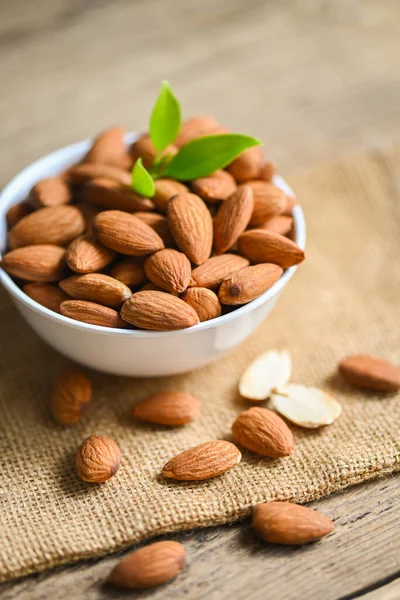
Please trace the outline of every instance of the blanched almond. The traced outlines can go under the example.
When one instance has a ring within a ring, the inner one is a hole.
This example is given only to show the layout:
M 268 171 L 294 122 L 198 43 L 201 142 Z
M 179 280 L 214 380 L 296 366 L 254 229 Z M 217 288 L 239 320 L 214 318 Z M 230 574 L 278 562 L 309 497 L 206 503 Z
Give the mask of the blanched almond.
M 130 288 L 138 286 L 142 284 L 146 281 L 146 276 L 144 270 L 144 260 L 139 257 L 124 257 L 113 265 L 109 272 L 110 276 L 120 281 Z
M 144 256 L 152 253 L 163 248 L 164 244 L 162 240 L 153 229 L 138 219 L 133 215 L 120 211 L 104 211 L 98 214 L 94 220 L 93 227 L 96 236 L 103 245 L 113 250 L 127 255 Z
M 240 235 L 244 232 L 250 220 L 254 205 L 252 188 L 246 185 L 242 185 L 226 200 L 220 206 L 214 220 L 214 245 L 215 251 L 219 254 L 226 252 L 237 240 Z
M 183 194 L 188 192 L 188 188 L 182 183 L 175 180 L 170 179 L 166 178 L 160 178 L 155 181 L 155 185 L 156 191 L 154 196 L 152 199 L 159 211 L 166 213 L 169 200 L 174 196 L 178 194 Z
M 121 310 L 121 315 L 124 320 L 140 328 L 152 330 L 164 331 L 181 329 L 193 326 L 199 323 L 199 318 L 196 312 L 187 304 L 182 300 L 170 294 L 158 291 L 140 291 L 132 295 L 124 304 Z
M 70 269 L 78 273 L 90 273 L 102 270 L 115 259 L 116 253 L 95 240 L 89 234 L 75 238 L 69 245 L 67 249 L 66 258 L 67 264 Z
M 241 377 L 239 385 L 239 391 L 242 396 L 253 401 L 261 401 L 267 399 L 270 395 L 273 389 L 284 386 L 290 379 L 292 371 L 292 363 L 290 355 L 287 351 L 281 351 L 272 350 L 263 353 L 253 360 Z
M 283 236 L 261 229 L 254 229 L 243 233 L 239 238 L 238 242 L 239 252 L 251 261 L 255 263 L 269 262 L 277 264 L 284 269 L 302 262 L 305 258 L 304 251 L 291 240 Z
M 221 306 L 217 296 L 214 292 L 209 289 L 201 287 L 193 287 L 186 290 L 182 295 L 182 299 L 194 309 L 198 315 L 201 322 L 216 318 L 221 315 Z
M 61 281 L 59 283 L 60 288 L 66 292 L 71 298 L 79 300 L 85 300 L 96 303 L 116 309 L 119 309 L 122 305 L 132 294 L 131 290 L 124 284 L 117 280 L 107 275 L 96 273 L 89 273 L 81 275 L 75 275 Z
M 287 383 L 289 384 L 279 386 L 271 392 L 271 399 L 274 409 L 287 419 L 300 426 L 307 428 L 316 428 L 325 425 L 332 424 L 335 419 L 341 414 L 341 405 L 329 394 L 317 388 Z
M 393 364 L 381 358 L 368 355 L 356 355 L 343 358 L 339 365 L 339 371 L 343 378 L 349 383 L 358 387 L 373 390 L 390 392 L 397 391 L 400 387 L 400 367 Z
M 195 194 L 199 195 L 204 200 L 210 203 L 214 203 L 226 200 L 230 196 L 236 191 L 236 184 L 232 175 L 226 171 L 222 170 L 219 170 L 209 176 L 196 179 L 191 182 L 191 188 Z
M 129 212 L 140 211 L 150 211 L 155 208 L 154 204 L 150 199 L 142 197 L 136 194 L 128 186 L 123 186 L 115 180 L 102 178 L 92 179 L 85 187 L 84 192 L 84 200 L 87 202 L 103 209 L 111 209 Z
M 276 215 L 283 213 L 287 204 L 287 198 L 284 192 L 279 188 L 271 183 L 263 181 L 258 180 L 248 182 L 248 185 L 253 189 L 254 207 L 250 221 L 250 225 L 256 226 L 261 225 L 268 219 Z
M 37 207 L 46 207 L 63 205 L 71 202 L 72 198 L 72 194 L 68 185 L 59 177 L 52 177 L 50 178 L 42 179 L 34 185 L 30 193 L 29 200 Z
M 241 459 L 241 453 L 235 445 L 227 441 L 221 440 L 217 440 L 204 443 L 189 449 L 179 454 L 170 460 L 164 467 L 162 471 L 162 475 L 167 478 L 188 481 L 197 481 L 211 478 L 220 475 L 238 464 Z
M 176 250 L 167 248 L 156 252 L 145 261 L 145 271 L 147 278 L 156 285 L 170 292 L 181 293 L 188 287 L 191 275 L 191 265 L 186 255 Z
M 244 447 L 262 456 L 274 458 L 286 457 L 292 454 L 294 446 L 293 434 L 284 421 L 275 413 L 265 408 L 257 407 L 252 407 L 239 415 L 232 426 L 232 433 L 234 440 Z
M 222 255 L 209 258 L 206 262 L 193 270 L 190 282 L 190 287 L 198 287 L 215 288 L 226 278 L 243 268 L 249 266 L 249 262 L 247 259 L 237 255 L 231 254 L 222 254 Z
M 192 262 L 199 265 L 205 262 L 211 253 L 213 237 L 213 224 L 211 214 L 202 199 L 193 194 L 188 193 L 186 194 L 179 194 L 171 199 L 168 204 L 167 209 L 168 222 L 170 230 L 177 245 Z
M 193 396 L 185 392 L 173 391 L 168 392 L 158 393 L 146 397 L 133 405 L 131 412 L 133 416 L 147 422 L 164 425 L 179 426 L 191 422 L 199 416 L 200 412 L 200 402 Z
M 55 312 L 60 313 L 60 307 L 61 303 L 69 299 L 68 295 L 56 285 L 47 283 L 32 282 L 24 285 L 23 290 L 28 296 L 43 306 Z
M 127 154 L 127 150 L 124 138 L 125 132 L 123 128 L 119 126 L 114 126 L 100 133 L 94 140 L 91 148 L 85 157 L 84 162 L 91 163 L 98 163 L 116 166 L 122 168 L 128 168 Z
M 265 161 L 262 150 L 259 146 L 255 146 L 246 150 L 229 165 L 227 169 L 233 176 L 238 183 L 241 183 L 256 179 L 258 178 Z
M 277 265 L 270 263 L 264 263 L 247 267 L 235 273 L 223 281 L 218 293 L 218 297 L 221 303 L 227 305 L 239 305 L 247 303 L 255 299 L 269 289 L 273 284 L 277 282 L 283 273 L 283 269 Z
M 72 319 L 99 326 L 115 328 L 125 328 L 126 324 L 119 316 L 118 312 L 112 309 L 96 303 L 80 300 L 67 300 L 62 303 L 60 308 L 61 314 Z
M 65 256 L 65 249 L 55 245 L 36 245 L 21 247 L 6 253 L 0 261 L 0 265 L 9 275 L 29 281 L 44 282 L 57 282 L 62 278 L 66 269 Z
M 282 235 L 286 235 L 292 230 L 293 224 L 293 220 L 291 217 L 283 215 L 278 215 L 272 217 L 266 221 L 261 225 L 260 224 L 258 228 Z

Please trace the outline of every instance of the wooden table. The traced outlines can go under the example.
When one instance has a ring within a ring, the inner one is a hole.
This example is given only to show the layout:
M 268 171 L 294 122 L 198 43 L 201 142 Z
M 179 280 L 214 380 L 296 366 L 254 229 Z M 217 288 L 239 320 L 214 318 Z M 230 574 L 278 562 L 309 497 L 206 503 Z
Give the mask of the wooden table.
M 188 113 L 210 112 L 230 128 L 260 136 L 284 174 L 366 150 L 379 151 L 400 143 L 399 5 L 397 0 L 330 2 L 314 0 L 275 3 L 258 0 L 202 0 L 147 0 L 106 2 L 102 0 L 14 0 L 0 5 L 0 73 L 3 84 L 0 102 L 0 186 L 30 161 L 60 146 L 91 135 L 111 124 L 120 123 L 130 129 L 144 128 L 161 79 L 168 78 Z M 335 519 L 338 525 L 329 541 L 298 549 L 277 548 L 260 544 L 245 523 L 177 535 L 187 548 L 191 564 L 173 584 L 142 597 L 160 598 L 255 599 L 262 598 L 343 600 L 352 598 L 396 600 L 400 597 L 399 477 L 390 477 L 314 503 Z M 90 600 L 133 597 L 101 584 L 115 562 L 116 556 L 46 573 L 1 587 L 1 598 L 26 600 L 71 598 Z

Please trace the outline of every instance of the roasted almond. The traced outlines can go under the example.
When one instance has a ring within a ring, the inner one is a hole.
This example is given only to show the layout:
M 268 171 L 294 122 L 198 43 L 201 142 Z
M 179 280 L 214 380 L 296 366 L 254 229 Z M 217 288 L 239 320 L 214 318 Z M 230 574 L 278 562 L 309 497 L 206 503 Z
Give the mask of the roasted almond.
M 327 535 L 333 530 L 334 526 L 333 522 L 326 516 L 316 511 L 306 507 L 287 502 L 269 502 L 255 507 L 252 520 L 252 525 L 262 539 L 268 542 L 273 543 L 287 545 L 300 545 L 315 541 Z
M 20 278 L 27 281 L 42 282 L 58 282 L 63 276 L 66 268 L 65 257 L 65 249 L 55 245 L 36 245 L 21 247 L 6 253 L 1 260 L 0 265 L 9 275 Z
M 173 249 L 168 248 L 156 252 L 145 261 L 145 272 L 148 279 L 156 285 L 168 291 L 179 293 L 183 292 L 188 286 L 191 275 L 191 265 L 186 255 Z
M 177 245 L 192 262 L 199 265 L 205 262 L 211 253 L 213 237 L 213 224 L 211 214 L 202 199 L 193 194 L 188 193 L 186 194 L 179 194 L 171 199 L 168 204 L 167 212 L 169 227 L 172 234 Z
M 6 214 L 6 220 L 8 228 L 11 228 L 24 217 L 31 213 L 33 209 L 29 202 L 26 201 L 15 204 L 9 208 Z
M 255 263 L 269 262 L 277 264 L 284 269 L 297 264 L 303 261 L 305 257 L 304 252 L 295 242 L 283 236 L 261 229 L 254 229 L 243 233 L 239 238 L 238 242 L 239 252 L 251 261 Z
M 120 281 L 130 288 L 138 286 L 144 283 L 147 279 L 144 270 L 144 262 L 142 258 L 138 257 L 124 257 L 113 265 L 109 272 L 110 276 Z
M 121 211 L 114 210 L 100 212 L 94 220 L 93 227 L 97 239 L 106 247 L 126 255 L 143 256 L 153 253 L 163 248 L 164 244 L 162 240 L 154 230 L 133 215 Z
M 282 275 L 283 269 L 277 265 L 270 263 L 264 263 L 247 267 L 235 273 L 223 281 L 219 290 L 218 297 L 221 303 L 227 305 L 239 305 L 247 303 L 255 299 L 269 289 Z
M 339 364 L 339 371 L 343 378 L 349 383 L 357 387 L 373 390 L 390 392 L 397 391 L 400 387 L 400 367 L 393 364 L 381 358 L 368 355 L 354 355 L 343 358 Z
M 108 582 L 118 587 L 130 589 L 144 589 L 149 588 L 163 584 L 175 577 L 184 567 L 186 560 L 186 554 L 183 546 L 179 542 L 167 540 L 153 543 L 125 556 L 114 568 L 108 578 Z
M 249 266 L 249 262 L 246 258 L 233 254 L 222 254 L 222 255 L 209 258 L 206 262 L 193 270 L 191 275 L 190 286 L 193 287 L 198 287 L 215 288 L 225 279 L 235 272 L 248 266 Z
M 91 383 L 85 375 L 79 369 L 67 369 L 60 374 L 53 387 L 50 406 L 52 416 L 56 423 L 66 426 L 72 425 L 80 421 L 92 396 L 92 387 Z
M 85 222 L 81 212 L 74 206 L 55 206 L 40 209 L 22 218 L 9 232 L 9 243 L 12 248 L 40 244 L 53 244 L 62 246 L 70 243 L 73 239 L 84 231 L 85 227 Z
M 132 408 L 131 413 L 134 417 L 147 422 L 161 425 L 178 426 L 188 423 L 196 419 L 200 413 L 200 402 L 193 396 L 185 392 L 173 391 L 168 392 L 158 393 L 149 396 L 135 403 Z
M 209 115 L 198 115 L 187 119 L 183 123 L 179 133 L 175 141 L 175 144 L 178 148 L 197 138 L 209 135 L 214 135 L 218 133 L 222 133 L 227 131 L 211 116 Z
M 207 442 L 188 449 L 171 459 L 164 467 L 162 471 L 162 475 L 167 478 L 188 481 L 195 481 L 207 479 L 220 475 L 237 465 L 241 459 L 241 453 L 235 445 L 227 441 L 221 440 Z
M 226 200 L 230 196 L 236 191 L 236 184 L 232 175 L 226 171 L 222 170 L 219 170 L 211 175 L 193 180 L 191 183 L 191 188 L 194 193 L 198 195 L 206 201 L 210 203 L 214 203 Z
M 118 182 L 112 179 L 98 178 L 90 181 L 86 186 L 84 192 L 84 199 L 88 203 L 103 209 L 114 209 L 128 212 L 141 211 L 150 211 L 155 208 L 154 204 L 150 199 L 139 196 L 126 186 L 123 186 Z
M 118 328 L 125 328 L 126 324 L 119 316 L 118 312 L 112 309 L 96 303 L 80 300 L 67 300 L 62 303 L 60 309 L 62 315 L 75 320 L 103 327 Z
M 276 215 L 283 213 L 287 204 L 287 198 L 284 192 L 279 188 L 271 183 L 257 180 L 248 182 L 253 192 L 254 204 L 254 209 L 250 221 L 250 225 L 254 226 L 261 225 L 268 219 Z
M 76 455 L 76 468 L 79 477 L 85 481 L 92 483 L 105 482 L 115 475 L 120 466 L 121 458 L 120 450 L 117 444 L 111 439 L 102 435 L 92 435 L 83 441 Z
M 85 300 L 96 303 L 116 309 L 119 309 L 122 305 L 132 294 L 131 290 L 123 283 L 107 275 L 96 273 L 87 273 L 89 274 L 75 275 L 70 277 L 59 282 L 60 288 L 66 292 L 71 298 L 79 300 Z
M 196 312 L 180 298 L 164 292 L 148 290 L 135 293 L 123 304 L 121 311 L 121 316 L 125 321 L 143 329 L 163 331 L 183 329 L 195 325 L 199 322 L 199 318 Z
M 166 213 L 167 209 L 167 205 L 170 199 L 174 196 L 178 194 L 183 194 L 188 192 L 188 188 L 182 183 L 175 180 L 170 179 L 166 178 L 161 178 L 155 181 L 155 187 L 156 189 L 154 197 L 152 199 L 159 211 Z
M 238 183 L 241 183 L 256 179 L 260 176 L 261 170 L 265 162 L 261 147 L 255 146 L 246 150 L 229 165 L 227 169 L 233 176 Z
M 23 288 L 24 293 L 43 306 L 55 312 L 60 313 L 60 307 L 61 303 L 69 299 L 68 295 L 56 285 L 47 283 L 32 282 L 24 285 Z
M 74 166 L 67 170 L 65 174 L 67 180 L 74 184 L 82 184 L 94 179 L 100 179 L 113 180 L 124 186 L 130 187 L 132 178 L 129 172 L 119 167 L 107 164 L 92 162 L 94 163 L 82 163 Z
M 131 157 L 134 162 L 141 158 L 146 169 L 150 169 L 152 166 L 157 154 L 157 152 L 149 136 L 147 134 L 140 137 L 137 141 L 132 144 L 130 151 Z M 177 150 L 176 146 L 171 144 L 165 148 L 161 154 L 162 157 L 168 156 L 172 156 L 176 154 Z
M 244 447 L 262 456 L 274 458 L 286 457 L 292 454 L 294 447 L 294 443 L 293 434 L 284 421 L 275 413 L 265 408 L 257 407 L 252 407 L 239 415 L 232 426 L 232 433 L 234 440 Z
M 91 163 L 99 163 L 111 165 L 126 169 L 128 166 L 126 145 L 124 139 L 125 132 L 123 128 L 119 126 L 114 126 L 100 133 L 94 140 L 91 148 L 85 157 L 84 162 Z
M 201 322 L 216 318 L 221 315 L 221 306 L 217 296 L 212 290 L 201 287 L 193 287 L 186 290 L 182 295 L 182 299 L 194 309 L 198 315 Z
M 252 189 L 246 185 L 242 185 L 226 200 L 221 205 L 214 219 L 214 245 L 215 251 L 219 254 L 226 252 L 235 243 L 238 238 L 245 230 L 250 220 L 254 206 Z
M 72 270 L 78 273 L 90 273 L 102 270 L 115 259 L 116 253 L 95 240 L 89 235 L 84 235 L 77 238 L 70 243 L 67 249 L 66 260 L 68 267 Z
M 275 163 L 271 161 L 268 161 L 263 165 L 257 178 L 264 181 L 271 182 L 272 182 L 273 179 L 277 172 L 277 168 Z
M 166 217 L 158 213 L 150 212 L 134 212 L 135 216 L 154 229 L 164 242 L 164 244 L 168 247 L 175 245 L 175 243 L 171 233 L 169 229 L 168 221 Z
M 272 217 L 263 223 L 263 224 L 258 226 L 259 229 L 263 229 L 268 231 L 282 235 L 286 235 L 292 230 L 293 224 L 293 220 L 291 217 L 283 215 L 278 215 Z
M 46 207 L 63 205 L 71 202 L 72 198 L 72 194 L 68 185 L 59 177 L 52 177 L 50 178 L 43 179 L 36 183 L 31 190 L 29 200 L 37 207 Z

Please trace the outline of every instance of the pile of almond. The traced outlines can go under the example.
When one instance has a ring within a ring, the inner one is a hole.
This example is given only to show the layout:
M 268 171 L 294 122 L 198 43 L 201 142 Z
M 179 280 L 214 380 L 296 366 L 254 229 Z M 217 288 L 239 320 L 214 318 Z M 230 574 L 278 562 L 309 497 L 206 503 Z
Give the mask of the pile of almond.
M 27 295 L 47 308 L 72 319 L 100 326 L 121 328 L 130 327 L 152 330 L 176 330 L 218 317 L 225 311 L 252 301 L 266 291 L 281 277 L 283 270 L 302 261 L 305 253 L 291 239 L 293 223 L 291 212 L 296 201 L 273 184 L 274 166 L 265 160 L 259 146 L 247 149 L 227 167 L 208 176 L 186 182 L 161 177 L 155 180 L 155 196 L 150 199 L 132 191 L 130 170 L 139 157 L 148 169 L 155 160 L 156 151 L 147 133 L 127 148 L 122 127 L 113 127 L 99 134 L 83 161 L 57 176 L 41 180 L 33 187 L 27 200 L 10 208 L 7 216 L 9 250 L 1 260 L 1 267 L 17 281 Z M 168 149 L 171 154 L 192 140 L 223 130 L 212 117 L 201 116 L 185 120 L 173 147 Z

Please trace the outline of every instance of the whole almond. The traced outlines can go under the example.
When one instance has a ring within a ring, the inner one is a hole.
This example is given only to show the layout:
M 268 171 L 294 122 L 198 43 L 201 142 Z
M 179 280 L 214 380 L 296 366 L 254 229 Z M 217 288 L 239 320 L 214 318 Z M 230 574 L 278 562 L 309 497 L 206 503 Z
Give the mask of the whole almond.
M 9 208 L 6 214 L 6 219 L 7 225 L 9 229 L 11 228 L 19 221 L 24 217 L 31 213 L 33 209 L 32 208 L 28 201 L 20 202 L 15 204 Z
M 52 177 L 50 178 L 42 179 L 34 185 L 30 193 L 29 200 L 37 207 L 46 207 L 62 205 L 70 203 L 72 199 L 72 194 L 68 185 L 59 177 Z
M 70 243 L 67 249 L 66 260 L 68 267 L 72 270 L 78 273 L 90 273 L 102 270 L 115 259 L 116 253 L 95 240 L 89 235 L 84 235 L 77 238 Z
M 339 371 L 343 378 L 349 383 L 357 387 L 373 390 L 390 392 L 397 391 L 400 387 L 400 367 L 393 364 L 381 358 L 368 355 L 354 355 L 343 358 L 339 364 Z
M 100 133 L 94 140 L 91 148 L 85 157 L 84 162 L 91 163 L 98 163 L 116 166 L 121 168 L 125 168 L 128 166 L 127 157 L 127 150 L 124 138 L 125 132 L 123 128 L 119 126 L 114 126 Z
M 143 256 L 150 254 L 162 249 L 165 246 L 162 240 L 153 229 L 131 214 L 115 210 L 101 212 L 97 215 L 93 223 L 93 229 L 98 240 L 106 247 L 126 255 Z
M 193 396 L 185 392 L 171 391 L 170 392 L 158 393 L 149 396 L 134 404 L 131 411 L 132 416 L 147 422 L 161 425 L 178 426 L 186 424 L 196 419 L 200 413 L 200 402 Z
M 42 208 L 22 218 L 9 232 L 9 243 L 12 248 L 40 244 L 53 244 L 62 246 L 69 244 L 72 240 L 83 232 L 85 228 L 85 222 L 81 212 L 74 206 L 56 206 L 50 207 Z
M 241 459 L 241 453 L 235 445 L 227 441 L 221 440 L 217 440 L 204 443 L 191 448 L 179 454 L 173 458 L 163 467 L 162 473 L 163 477 L 186 481 L 195 481 L 207 479 L 220 475 L 237 465 Z
M 134 212 L 135 216 L 154 229 L 161 238 L 166 246 L 166 247 L 170 247 L 176 244 L 169 229 L 168 221 L 166 217 L 158 213 L 150 212 Z
M 132 144 L 130 151 L 131 157 L 134 162 L 141 158 L 146 169 L 151 169 L 152 166 L 157 154 L 157 152 L 149 136 L 147 135 L 142 135 L 137 141 Z M 176 146 L 171 144 L 165 148 L 161 154 L 162 157 L 171 156 L 171 157 L 176 154 L 177 150 Z
M 155 205 L 150 199 L 142 197 L 136 194 L 128 186 L 123 186 L 115 180 L 102 178 L 92 179 L 85 187 L 84 192 L 84 199 L 88 203 L 103 209 L 114 209 L 128 212 L 139 211 L 150 211 L 154 209 Z
M 149 588 L 163 584 L 175 577 L 184 567 L 186 560 L 186 554 L 183 546 L 179 542 L 167 540 L 153 543 L 125 556 L 114 568 L 108 578 L 108 582 L 118 587 L 130 589 L 144 589 Z
M 131 288 L 143 284 L 146 280 L 146 276 L 144 270 L 144 262 L 142 258 L 138 257 L 124 257 L 114 264 L 110 270 L 109 275 Z
M 203 200 L 194 194 L 188 193 L 186 194 L 180 194 L 172 198 L 168 203 L 167 212 L 169 227 L 172 234 L 177 245 L 192 262 L 199 265 L 205 262 L 211 253 L 213 237 L 213 224 L 211 215 Z
M 253 213 L 250 220 L 250 225 L 254 226 L 261 225 L 268 219 L 276 215 L 283 213 L 287 204 L 287 198 L 284 192 L 279 188 L 271 183 L 257 180 L 248 182 L 248 185 L 253 189 L 254 205 Z
M 234 440 L 244 447 L 262 456 L 274 458 L 285 457 L 292 454 L 294 446 L 293 434 L 284 421 L 275 413 L 265 408 L 253 407 L 239 414 L 232 426 L 232 433 Z
M 71 298 L 79 300 L 85 300 L 96 303 L 116 309 L 119 309 L 122 305 L 132 294 L 131 290 L 124 284 L 110 276 L 98 273 L 87 273 L 89 274 L 75 275 L 70 277 L 59 282 L 60 288 L 66 292 Z
M 221 315 L 221 306 L 218 297 L 212 290 L 201 287 L 193 287 L 188 289 L 182 294 L 181 298 L 195 310 L 198 315 L 201 322 L 216 318 Z
M 272 217 L 263 223 L 263 224 L 258 226 L 259 229 L 263 229 L 268 231 L 282 235 L 286 235 L 292 230 L 293 224 L 293 220 L 291 217 L 283 215 L 278 215 Z
M 150 256 L 145 262 L 145 273 L 149 280 L 159 287 L 171 292 L 180 293 L 184 291 L 188 286 L 191 275 L 191 265 L 186 255 L 176 250 L 167 248 L 159 251 Z
M 158 291 L 171 294 L 175 296 L 179 296 L 179 294 L 175 292 L 168 292 L 164 289 L 150 281 L 147 281 L 140 289 L 139 291 Z
M 92 396 L 92 387 L 91 383 L 85 375 L 78 369 L 67 369 L 60 374 L 53 387 L 50 406 L 52 415 L 55 422 L 61 425 L 68 426 L 77 423 L 81 419 Z
M 175 141 L 175 145 L 179 148 L 194 139 L 208 135 L 212 135 L 226 131 L 212 116 L 206 115 L 197 115 L 185 120 L 182 125 L 179 133 Z
M 67 300 L 62 303 L 60 309 L 62 315 L 75 320 L 98 326 L 114 328 L 125 328 L 126 324 L 120 317 L 117 311 L 93 302 L 78 300 Z
M 65 174 L 66 180 L 74 184 L 82 184 L 94 179 L 102 179 L 113 180 L 124 186 L 130 186 L 132 178 L 129 172 L 119 167 L 107 164 L 99 163 L 82 163 L 69 168 Z
M 196 312 L 180 298 L 164 292 L 148 290 L 135 293 L 123 304 L 121 311 L 121 316 L 125 321 L 138 327 L 144 329 L 163 331 L 182 329 L 193 326 L 199 323 L 199 318 Z
M 229 165 L 227 169 L 232 175 L 238 183 L 241 183 L 256 179 L 258 178 L 265 161 L 261 148 L 259 146 L 255 146 L 246 150 Z
M 283 273 L 283 269 L 277 265 L 270 263 L 264 263 L 247 267 L 235 273 L 223 281 L 219 290 L 218 297 L 221 303 L 227 305 L 239 305 L 247 303 L 255 299 L 269 289 L 273 284 L 277 282 Z
M 182 183 L 171 179 L 165 178 L 161 178 L 155 181 L 155 187 L 156 189 L 154 197 L 152 199 L 159 211 L 166 213 L 169 200 L 174 196 L 178 194 L 183 194 L 188 192 L 188 188 Z
M 283 236 L 261 229 L 254 229 L 243 233 L 239 238 L 238 242 L 239 252 L 244 256 L 254 263 L 271 262 L 279 265 L 284 269 L 297 264 L 303 261 L 305 257 L 304 252 L 295 242 Z
M 226 200 L 229 196 L 235 192 L 236 188 L 236 184 L 232 175 L 226 171 L 222 170 L 219 170 L 211 175 L 193 180 L 191 183 L 191 188 L 194 193 L 198 195 L 206 201 L 210 203 L 214 203 Z
M 315 541 L 327 535 L 333 530 L 334 526 L 333 522 L 326 516 L 316 511 L 306 507 L 287 502 L 269 502 L 255 507 L 252 520 L 252 525 L 262 539 L 268 542 L 273 543 L 287 545 L 300 545 Z
M 105 482 L 115 475 L 120 467 L 121 455 L 118 445 L 111 439 L 102 435 L 92 435 L 83 441 L 76 455 L 76 468 L 79 477 L 85 481 L 90 483 Z
M 221 205 L 214 219 L 214 245 L 215 251 L 219 254 L 226 252 L 235 243 L 238 238 L 245 230 L 250 220 L 254 205 L 252 188 L 246 185 L 242 185 L 226 200 Z
M 60 307 L 61 303 L 69 299 L 68 295 L 56 285 L 47 283 L 32 282 L 24 285 L 23 288 L 24 293 L 43 306 L 55 312 L 60 313 Z
M 277 172 L 277 168 L 275 163 L 271 161 L 268 161 L 263 165 L 257 178 L 264 181 L 272 182 L 273 179 Z
M 193 270 L 190 282 L 190 287 L 197 287 L 216 288 L 225 279 L 235 272 L 248 266 L 249 266 L 249 262 L 246 258 L 233 254 L 222 254 L 222 255 L 209 258 L 206 262 Z
M 42 282 L 57 282 L 63 277 L 66 268 L 65 257 L 66 252 L 65 249 L 55 245 L 36 245 L 32 246 L 25 246 L 11 251 L 5 254 L 0 262 L 0 266 L 10 275 L 27 281 Z
M 92 234 L 92 228 L 93 222 L 96 216 L 101 212 L 101 208 L 84 202 L 77 202 L 76 206 L 82 214 L 85 221 L 85 233 Z

